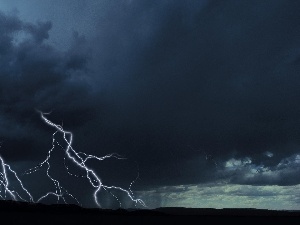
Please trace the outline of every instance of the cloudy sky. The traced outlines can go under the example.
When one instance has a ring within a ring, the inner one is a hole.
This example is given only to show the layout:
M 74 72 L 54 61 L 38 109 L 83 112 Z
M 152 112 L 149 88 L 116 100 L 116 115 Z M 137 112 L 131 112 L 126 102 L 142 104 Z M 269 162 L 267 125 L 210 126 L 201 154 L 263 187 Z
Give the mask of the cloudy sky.
M 110 159 L 102 162 L 91 161 L 91 165 L 106 184 L 127 187 L 135 180 L 131 188 L 151 208 L 164 206 L 209 207 L 221 208 L 243 207 L 277 209 L 300 209 L 300 2 L 291 0 L 200 0 L 196 1 L 164 0 L 0 0 L 0 136 L 1 144 L 0 155 L 18 174 L 44 160 L 51 146 L 54 129 L 45 124 L 37 111 L 52 112 L 46 117 L 74 134 L 73 148 L 79 151 L 100 156 L 116 152 L 127 159 L 123 160 Z M 58 179 L 88 207 L 96 207 L 89 194 L 93 189 L 85 184 L 86 180 L 64 178 L 61 158 L 58 152 L 53 158 L 51 173 Z M 36 198 L 45 190 L 52 189 L 53 183 L 46 178 L 46 167 L 31 175 L 19 175 Z M 103 207 L 115 207 L 115 199 L 104 193 L 101 199 Z

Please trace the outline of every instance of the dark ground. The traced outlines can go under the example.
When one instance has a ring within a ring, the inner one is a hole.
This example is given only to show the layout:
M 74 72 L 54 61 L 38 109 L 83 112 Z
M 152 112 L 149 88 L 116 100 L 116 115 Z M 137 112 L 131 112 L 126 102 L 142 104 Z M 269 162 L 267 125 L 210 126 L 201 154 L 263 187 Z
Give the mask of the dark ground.
M 180 223 L 215 224 L 223 223 L 238 224 L 252 222 L 265 222 L 269 223 L 278 222 L 286 224 L 299 224 L 300 218 L 300 211 L 275 211 L 269 210 L 247 209 L 200 209 L 178 208 L 161 208 L 153 210 L 125 210 L 121 209 L 117 210 L 87 209 L 72 205 L 50 205 L 23 203 L 8 201 L 0 201 L 0 212 L 1 224 L 60 224 L 83 224 L 81 225 L 93 224 L 163 224 L 161 223 L 174 224 Z

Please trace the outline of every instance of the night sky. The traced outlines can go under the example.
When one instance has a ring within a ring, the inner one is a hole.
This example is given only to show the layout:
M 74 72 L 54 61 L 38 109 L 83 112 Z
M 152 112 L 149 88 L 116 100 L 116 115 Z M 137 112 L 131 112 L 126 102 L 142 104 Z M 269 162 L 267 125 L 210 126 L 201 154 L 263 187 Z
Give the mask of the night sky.
M 37 111 L 52 112 L 46 117 L 74 134 L 73 148 L 79 151 L 100 156 L 116 152 L 127 160 L 110 159 L 100 162 L 91 160 L 90 164 L 106 184 L 128 188 L 133 179 L 132 191 L 151 208 L 168 206 L 230 208 L 242 207 L 276 209 L 300 209 L 300 0 L 184 0 L 0 0 L 0 138 L 1 144 L 0 155 L 18 174 L 35 198 L 46 191 L 53 190 L 53 183 L 45 176 L 46 167 L 31 175 L 21 175 L 24 171 L 44 160 L 51 146 L 54 130 L 44 122 Z M 53 157 L 51 174 L 58 179 L 87 207 L 95 207 L 92 197 L 93 190 L 84 179 L 64 175 L 63 152 L 58 149 Z M 119 204 L 105 190 L 100 198 L 104 208 L 115 208 Z M 133 207 L 126 197 L 120 196 L 126 207 Z M 48 198 L 45 203 L 53 203 Z M 75 167 L 70 169 L 79 173 Z

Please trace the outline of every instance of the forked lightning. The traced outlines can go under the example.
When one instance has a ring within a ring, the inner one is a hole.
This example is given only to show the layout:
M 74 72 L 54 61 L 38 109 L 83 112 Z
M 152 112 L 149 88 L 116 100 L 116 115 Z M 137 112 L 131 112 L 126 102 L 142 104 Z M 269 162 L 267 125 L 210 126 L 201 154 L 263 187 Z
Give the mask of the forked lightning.
M 121 208 L 121 203 L 116 195 L 114 195 L 110 190 L 117 190 L 128 196 L 131 201 L 135 203 L 135 205 L 139 204 L 144 207 L 146 207 L 145 203 L 140 199 L 134 197 L 131 187 L 135 181 L 132 181 L 128 189 L 117 186 L 109 186 L 102 183 L 102 181 L 94 169 L 87 166 L 87 161 L 91 159 L 102 161 L 109 158 L 125 159 L 114 153 L 99 157 L 97 156 L 75 151 L 72 146 L 73 140 L 73 136 L 72 132 L 64 130 L 62 126 L 54 123 L 45 117 L 47 114 L 39 111 L 42 120 L 48 125 L 56 129 L 52 136 L 52 148 L 48 151 L 47 156 L 44 161 L 43 161 L 36 166 L 24 172 L 24 174 L 30 174 L 39 170 L 45 166 L 46 168 L 46 175 L 53 183 L 55 187 L 55 190 L 47 193 L 35 200 L 34 199 L 32 194 L 24 187 L 23 183 L 17 174 L 8 164 L 4 162 L 3 158 L 0 155 L 0 164 L 1 168 L 0 173 L 0 198 L 5 199 L 10 199 L 18 201 L 38 202 L 50 196 L 55 196 L 58 203 L 61 199 L 66 205 L 68 202 L 65 196 L 68 196 L 75 200 L 80 205 L 81 205 L 77 198 L 64 188 L 57 179 L 50 175 L 51 163 L 50 164 L 51 155 L 55 149 L 55 146 L 59 146 L 65 153 L 64 163 L 67 157 L 76 166 L 85 171 L 85 175 L 77 175 L 70 172 L 68 167 L 65 163 L 65 167 L 69 175 L 87 179 L 89 183 L 94 189 L 93 197 L 95 204 L 99 207 L 101 207 L 99 196 L 99 194 L 102 189 L 106 191 L 119 201 L 120 206 Z M 64 147 L 57 141 L 55 137 L 58 133 L 62 134 L 66 147 Z M 9 178 L 11 175 L 14 180 L 14 185 L 10 184 Z M 15 186 L 16 182 L 20 187 L 17 192 Z

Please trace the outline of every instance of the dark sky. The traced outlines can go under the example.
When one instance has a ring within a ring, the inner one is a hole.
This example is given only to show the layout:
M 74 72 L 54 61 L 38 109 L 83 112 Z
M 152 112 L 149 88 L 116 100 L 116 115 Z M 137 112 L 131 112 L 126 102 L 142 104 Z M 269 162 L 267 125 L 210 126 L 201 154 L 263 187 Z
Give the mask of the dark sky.
M 248 187 L 250 192 L 231 195 L 247 197 L 250 203 L 245 205 L 241 198 L 224 206 L 247 207 L 268 207 L 278 200 L 279 208 L 299 208 L 300 192 L 295 191 L 300 183 L 300 35 L 300 2 L 291 0 L 212 0 L 192 1 L 168 0 L 146 1 L 133 0 L 111 1 L 107 0 L 43 1 L 12 1 L 0 0 L 0 124 L 1 156 L 17 170 L 32 167 L 45 158 L 51 145 L 53 130 L 42 121 L 36 110 L 51 112 L 48 118 L 74 133 L 74 149 L 101 156 L 113 152 L 126 157 L 126 161 L 110 160 L 93 165 L 107 184 L 129 185 L 139 170 L 139 178 L 132 187 L 153 207 L 165 206 L 214 207 L 230 195 L 218 200 L 204 201 L 205 196 L 214 195 L 203 190 L 214 187 L 216 195 L 223 193 L 226 188 Z M 41 173 L 35 178 L 27 178 L 28 187 L 36 191 L 49 184 L 34 181 L 42 177 Z M 294 190 L 293 199 L 279 199 L 282 192 Z M 272 195 L 273 199 L 255 202 L 252 197 Z M 80 181 L 75 191 L 79 195 L 84 186 Z M 191 202 L 191 193 L 204 202 Z M 259 188 L 269 188 L 267 193 L 261 192 Z

